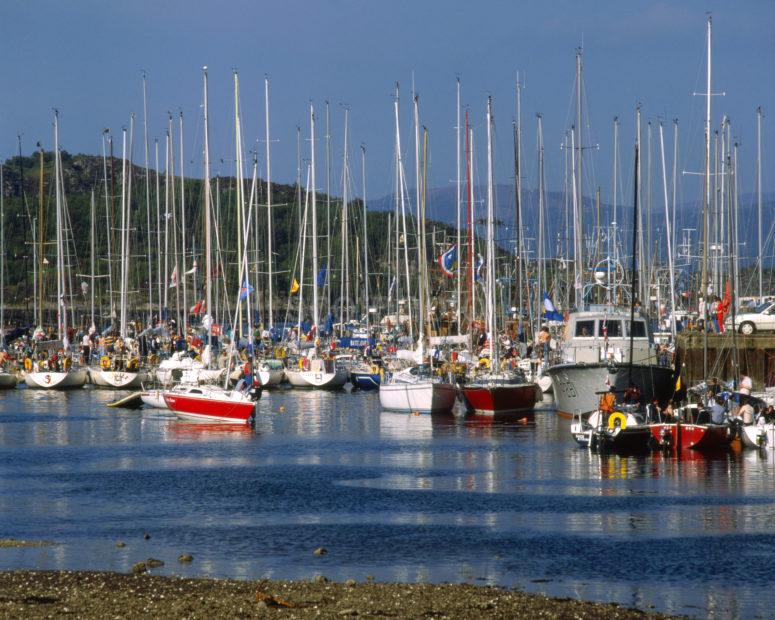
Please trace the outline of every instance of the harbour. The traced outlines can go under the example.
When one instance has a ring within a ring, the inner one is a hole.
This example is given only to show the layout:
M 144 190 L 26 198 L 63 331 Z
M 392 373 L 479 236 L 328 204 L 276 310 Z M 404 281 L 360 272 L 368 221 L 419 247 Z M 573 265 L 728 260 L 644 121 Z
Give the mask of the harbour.
M 6 59 L 0 73 L 9 95 L 0 105 L 0 591 L 0 617 L 252 617 L 647 618 L 769 618 L 775 605 L 775 233 L 775 197 L 767 153 L 772 141 L 774 3 L 756 0 L 742 9 L 717 0 L 702 8 L 674 0 L 573 5 L 474 5 L 458 0 L 399 3 L 330 2 L 105 4 L 41 2 L 0 7 L 0 32 Z

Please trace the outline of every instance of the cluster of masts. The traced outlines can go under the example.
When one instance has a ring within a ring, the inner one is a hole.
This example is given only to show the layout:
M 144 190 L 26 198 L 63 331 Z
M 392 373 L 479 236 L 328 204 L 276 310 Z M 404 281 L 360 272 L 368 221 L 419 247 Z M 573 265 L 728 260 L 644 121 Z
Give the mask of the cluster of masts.
M 405 326 L 411 339 L 431 331 L 426 319 L 441 306 L 451 312 L 458 333 L 465 332 L 483 309 L 489 324 L 499 312 L 487 304 L 506 303 L 520 316 L 527 314 L 539 330 L 545 290 L 566 309 L 582 309 L 591 302 L 614 304 L 623 302 L 624 258 L 620 240 L 625 200 L 620 196 L 619 119 L 614 117 L 613 171 L 611 224 L 605 224 L 597 188 L 594 226 L 588 226 L 584 204 L 584 152 L 591 147 L 583 139 L 582 51 L 576 51 L 575 122 L 562 141 L 566 152 L 564 236 L 559 233 L 552 253 L 548 222 L 552 218 L 562 226 L 562 218 L 548 215 L 545 182 L 542 116 L 537 116 L 538 186 L 534 253 L 527 236 L 522 165 L 521 83 L 517 81 L 514 132 L 514 256 L 505 272 L 481 277 L 485 291 L 477 293 L 480 256 L 474 212 L 473 134 L 467 109 L 463 122 L 459 78 L 456 91 L 456 227 L 449 242 L 455 247 L 454 290 L 433 297 L 426 232 L 428 131 L 420 122 L 419 97 L 413 93 L 415 212 L 411 212 L 399 120 L 399 89 L 395 95 L 395 210 L 388 216 L 387 261 L 375 268 L 370 262 L 365 180 L 366 148 L 361 145 L 362 201 L 359 209 L 351 197 L 348 108 L 344 109 L 344 143 L 339 240 L 339 304 L 332 297 L 331 161 L 328 102 L 326 106 L 326 162 L 325 235 L 320 234 L 317 185 L 315 107 L 309 104 L 309 161 L 302 175 L 301 130 L 297 127 L 297 214 L 300 238 L 290 272 L 277 273 L 273 225 L 277 206 L 272 202 L 269 80 L 265 77 L 265 204 L 259 204 L 258 159 L 254 152 L 251 175 L 246 175 L 238 74 L 233 73 L 236 178 L 234 232 L 225 231 L 217 178 L 215 193 L 211 190 L 207 71 L 203 67 L 203 184 L 201 217 L 191 218 L 184 167 L 184 119 L 181 111 L 177 124 L 169 113 L 164 145 L 154 140 L 154 170 L 165 170 L 152 175 L 148 127 L 147 78 L 143 72 L 143 108 L 144 186 L 134 187 L 135 115 L 122 130 L 120 175 L 116 174 L 113 138 L 109 130 L 102 131 L 102 195 L 104 199 L 106 270 L 98 269 L 97 193 L 91 191 L 90 267 L 81 290 L 89 300 L 88 321 L 98 324 L 96 284 L 105 281 L 111 322 L 126 337 L 130 302 L 138 293 L 130 277 L 132 260 L 137 254 L 147 254 L 147 272 L 133 279 L 146 282 L 147 323 L 166 318 L 174 305 L 176 322 L 185 334 L 191 317 L 200 314 L 209 337 L 217 315 L 234 325 L 250 327 L 257 312 L 270 330 L 282 313 L 276 304 L 282 296 L 298 297 L 294 317 L 289 302 L 284 322 L 320 326 L 338 310 L 340 324 L 364 320 L 367 328 L 383 312 Z M 711 131 L 711 18 L 707 22 L 707 77 L 704 185 L 700 243 L 693 243 L 691 230 L 677 238 L 678 120 L 674 120 L 672 179 L 668 182 L 663 123 L 658 124 L 665 236 L 654 235 L 656 211 L 652 209 L 652 123 L 646 125 L 647 157 L 646 186 L 633 189 L 646 206 L 636 225 L 641 232 L 632 250 L 642 258 L 638 290 L 626 292 L 627 301 L 659 299 L 664 287 L 670 311 L 676 302 L 675 269 L 690 264 L 699 246 L 700 280 L 693 293 L 719 292 L 728 278 L 739 291 L 737 148 L 727 116 L 716 131 Z M 59 115 L 54 113 L 54 165 L 56 208 L 56 301 L 60 339 L 77 320 L 72 264 L 75 245 L 67 211 L 59 139 Z M 37 227 L 33 226 L 36 323 L 44 324 L 46 220 L 42 188 L 44 156 L 40 151 L 41 187 Z M 494 240 L 495 212 L 492 171 L 492 101 L 487 102 L 488 159 L 486 237 Z M 757 174 L 759 266 L 758 293 L 762 297 L 761 107 L 757 111 Z M 198 276 L 196 237 L 202 239 L 204 263 L 203 286 L 189 285 L 189 276 Z M 509 281 L 509 300 L 496 300 L 495 284 Z M 145 226 L 145 247 L 133 245 L 133 229 Z M 636 148 L 641 154 L 641 107 L 636 110 Z M 488 245 L 487 265 L 496 270 L 498 247 Z M 417 243 L 409 244 L 413 215 Z M 661 266 L 663 241 L 666 246 L 667 269 Z M 224 249 L 233 237 L 235 252 Z M 202 225 L 202 234 L 194 234 L 195 224 Z M 145 210 L 136 209 L 144 196 Z M 371 307 L 376 300 L 382 312 Z

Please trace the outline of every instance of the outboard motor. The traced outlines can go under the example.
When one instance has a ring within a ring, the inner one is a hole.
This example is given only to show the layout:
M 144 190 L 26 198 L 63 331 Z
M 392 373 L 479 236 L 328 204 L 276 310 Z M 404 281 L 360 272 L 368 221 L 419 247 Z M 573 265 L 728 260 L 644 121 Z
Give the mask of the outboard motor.
M 258 401 L 261 397 L 263 389 L 263 385 L 262 385 L 258 376 L 255 376 L 252 385 L 250 389 L 250 396 L 253 401 Z

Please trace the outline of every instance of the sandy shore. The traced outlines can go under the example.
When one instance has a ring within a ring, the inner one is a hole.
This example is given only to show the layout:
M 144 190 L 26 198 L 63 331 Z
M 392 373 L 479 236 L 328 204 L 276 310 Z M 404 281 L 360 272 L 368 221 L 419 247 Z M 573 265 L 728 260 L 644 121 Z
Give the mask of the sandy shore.
M 0 618 L 128 618 L 143 617 L 164 618 L 334 618 L 355 617 L 392 618 L 537 618 L 597 619 L 664 618 L 668 616 L 624 608 L 617 605 L 552 598 L 499 588 L 465 585 L 354 583 L 332 583 L 321 577 L 308 581 L 247 581 L 212 579 L 195 579 L 137 574 L 55 571 L 13 571 L 0 573 Z

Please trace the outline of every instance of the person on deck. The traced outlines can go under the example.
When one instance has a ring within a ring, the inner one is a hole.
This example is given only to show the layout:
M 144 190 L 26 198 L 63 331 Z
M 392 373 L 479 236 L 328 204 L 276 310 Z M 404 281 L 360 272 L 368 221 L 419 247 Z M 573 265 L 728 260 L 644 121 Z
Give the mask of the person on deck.
M 544 325 L 539 332 L 538 337 L 538 343 L 543 357 L 543 361 L 547 363 L 549 362 L 549 357 L 551 337 L 550 331 L 546 325 Z
M 723 424 L 726 411 L 724 398 L 717 394 L 714 398 L 710 399 L 709 408 L 712 424 Z
M 741 406 L 736 415 L 742 420 L 743 425 L 749 425 L 753 424 L 754 420 L 754 407 L 750 404 L 749 399 L 745 394 L 741 398 Z

